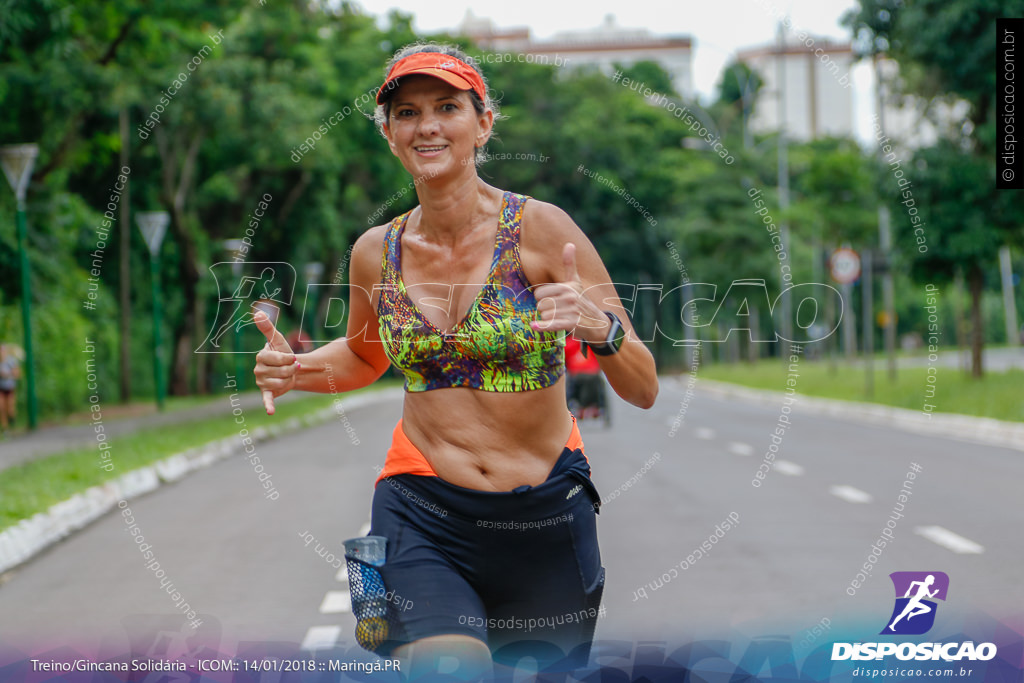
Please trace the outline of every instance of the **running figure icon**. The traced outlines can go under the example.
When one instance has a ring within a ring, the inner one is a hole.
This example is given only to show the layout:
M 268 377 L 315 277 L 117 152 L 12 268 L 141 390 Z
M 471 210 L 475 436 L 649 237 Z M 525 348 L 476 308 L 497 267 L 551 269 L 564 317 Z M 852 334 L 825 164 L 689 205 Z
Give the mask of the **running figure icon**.
M 920 635 L 929 631 L 934 625 L 938 612 L 939 602 L 947 599 L 950 580 L 946 572 L 934 571 L 902 571 L 890 573 L 895 599 L 892 610 L 880 635 Z
M 895 631 L 895 624 L 905 617 L 908 621 L 915 616 L 931 612 L 932 608 L 928 605 L 922 602 L 923 597 L 932 598 L 940 591 L 937 587 L 934 591 L 929 591 L 929 587 L 933 585 L 935 581 L 934 575 L 929 574 L 924 581 L 915 581 L 911 583 L 906 593 L 903 597 L 910 599 L 899 616 L 890 623 L 888 630 Z M 911 593 L 916 586 L 918 587 L 915 595 L 911 597 Z

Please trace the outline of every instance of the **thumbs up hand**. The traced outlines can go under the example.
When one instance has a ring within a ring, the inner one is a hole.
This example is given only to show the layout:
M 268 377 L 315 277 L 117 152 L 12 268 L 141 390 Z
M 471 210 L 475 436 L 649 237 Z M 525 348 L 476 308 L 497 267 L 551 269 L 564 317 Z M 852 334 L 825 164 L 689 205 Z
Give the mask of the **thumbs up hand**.
M 264 311 L 257 311 L 253 317 L 256 326 L 265 336 L 267 344 L 256 356 L 256 365 L 254 369 L 257 384 L 261 390 L 264 406 L 268 415 L 275 413 L 274 398 L 283 394 L 295 387 L 296 373 L 300 366 L 296 356 L 282 335 L 275 327 Z
M 595 304 L 583 294 L 583 287 L 576 263 L 576 245 L 568 241 L 562 249 L 563 281 L 541 285 L 533 291 L 537 302 L 537 319 L 531 323 L 532 329 L 543 331 L 563 330 L 575 333 L 576 337 L 583 341 L 602 342 L 610 324 L 608 319 Z

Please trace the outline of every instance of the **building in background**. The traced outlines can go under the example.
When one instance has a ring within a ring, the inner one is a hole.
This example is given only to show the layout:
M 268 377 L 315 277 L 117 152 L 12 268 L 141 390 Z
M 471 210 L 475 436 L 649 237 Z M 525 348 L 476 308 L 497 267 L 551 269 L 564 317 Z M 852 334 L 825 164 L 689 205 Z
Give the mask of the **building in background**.
M 469 37 L 479 48 L 495 52 L 522 52 L 524 47 L 531 43 L 530 29 L 525 26 L 506 28 L 496 28 L 493 21 L 489 18 L 477 17 L 471 10 L 467 10 L 463 20 L 459 26 L 450 33 L 454 35 Z
M 784 119 L 788 138 L 803 141 L 826 136 L 855 136 L 852 72 L 854 57 L 850 43 L 837 43 L 803 34 L 803 39 L 792 33 L 785 33 L 783 41 L 771 45 L 742 50 L 737 53 L 737 61 L 743 62 L 758 74 L 763 82 L 749 124 L 753 132 L 763 134 L 778 130 Z
M 656 36 L 646 29 L 631 29 L 619 26 L 612 15 L 608 15 L 602 25 L 592 29 L 559 33 L 544 41 L 533 41 L 528 27 L 496 28 L 490 19 L 480 18 L 467 11 L 466 17 L 454 33 L 470 38 L 483 49 L 494 52 L 513 52 L 548 57 L 553 65 L 555 55 L 567 60 L 568 67 L 595 66 L 609 75 L 615 71 L 614 64 L 629 66 L 641 61 L 657 62 L 671 77 L 675 90 L 685 99 L 693 98 L 692 58 L 693 42 L 690 36 Z
M 752 132 L 762 134 L 777 131 L 784 117 L 788 137 L 802 142 L 827 136 L 850 137 L 875 146 L 874 124 L 879 110 L 877 87 L 879 74 L 883 84 L 882 113 L 885 135 L 894 145 L 905 151 L 932 145 L 942 135 L 948 135 L 950 128 L 961 124 L 965 113 L 965 103 L 927 102 L 915 96 L 891 96 L 898 78 L 898 63 L 881 57 L 876 69 L 871 60 L 856 61 L 851 44 L 784 30 L 782 40 L 773 44 L 740 50 L 736 59 L 754 70 L 763 81 L 749 125 Z M 870 117 L 871 121 L 859 121 L 858 117 Z M 857 97 L 868 102 L 856 102 Z

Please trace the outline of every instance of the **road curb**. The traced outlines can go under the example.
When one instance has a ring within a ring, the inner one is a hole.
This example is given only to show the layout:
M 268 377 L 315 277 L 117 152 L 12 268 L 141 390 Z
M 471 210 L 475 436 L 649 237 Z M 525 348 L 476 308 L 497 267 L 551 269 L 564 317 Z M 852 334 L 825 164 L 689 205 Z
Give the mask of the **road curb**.
M 886 426 L 928 436 L 938 436 L 1024 451 L 1024 423 L 1013 422 L 948 413 L 931 413 L 875 404 L 814 397 L 798 394 L 796 404 L 803 409 L 816 414 L 857 420 L 866 424 Z M 735 398 L 762 405 L 779 405 L 783 394 L 775 391 L 755 389 L 698 377 L 697 387 L 722 397 Z
M 19 566 L 56 542 L 85 527 L 117 506 L 121 500 L 127 501 L 153 491 L 166 484 L 176 482 L 191 473 L 225 459 L 245 448 L 241 438 L 233 435 L 162 459 L 151 464 L 128 472 L 115 479 L 90 488 L 0 532 L 0 574 Z M 281 423 L 251 430 L 250 435 L 254 443 L 266 441 L 302 428 L 327 422 L 338 414 L 336 403 L 303 418 L 293 417 Z M 402 388 L 386 388 L 358 394 L 344 399 L 343 405 L 345 412 L 401 396 Z

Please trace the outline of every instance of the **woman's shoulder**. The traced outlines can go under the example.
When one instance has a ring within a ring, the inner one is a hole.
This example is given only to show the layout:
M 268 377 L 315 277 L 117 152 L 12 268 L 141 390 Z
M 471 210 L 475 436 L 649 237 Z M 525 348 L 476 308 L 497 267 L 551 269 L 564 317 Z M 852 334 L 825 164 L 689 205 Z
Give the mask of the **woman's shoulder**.
M 524 208 L 520 225 L 519 250 L 523 271 L 529 282 L 536 284 L 556 281 L 562 274 L 561 256 L 564 245 L 570 241 L 580 246 L 590 242 L 566 211 L 553 204 L 531 198 Z
M 380 258 L 382 250 L 388 239 L 413 211 L 414 209 L 402 214 L 385 223 L 371 227 L 359 236 L 354 244 L 352 258 L 367 257 L 372 254 L 376 254 L 377 258 Z
M 380 282 L 380 277 L 384 246 L 391 223 L 371 227 L 358 237 L 352 248 L 351 259 L 351 275 L 350 279 L 354 284 L 357 279 L 364 281 L 368 278 L 374 278 L 374 282 Z
M 358 237 L 353 247 L 352 259 L 367 251 L 378 250 L 382 247 L 388 232 L 391 227 L 391 222 L 374 226 L 368 229 Z
M 559 253 L 566 241 L 576 241 L 582 232 L 567 212 L 554 204 L 531 198 L 524 206 L 522 217 L 520 241 L 522 247 L 546 251 L 550 248 L 557 248 Z

